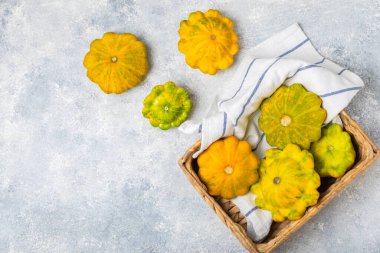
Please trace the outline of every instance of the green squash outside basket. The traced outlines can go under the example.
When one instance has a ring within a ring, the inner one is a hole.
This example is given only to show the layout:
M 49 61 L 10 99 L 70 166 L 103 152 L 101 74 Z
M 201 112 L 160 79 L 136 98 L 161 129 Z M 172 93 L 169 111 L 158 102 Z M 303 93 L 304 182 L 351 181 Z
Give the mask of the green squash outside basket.
M 192 107 L 192 102 L 189 98 L 189 94 L 184 88 L 178 87 L 172 82 L 170 81 L 162 85 L 158 85 L 153 88 L 148 96 L 144 100 L 144 106 L 142 112 L 143 116 L 149 119 L 151 126 L 158 127 L 163 130 L 166 130 L 172 127 L 177 127 L 181 125 L 187 118 L 190 111 Z

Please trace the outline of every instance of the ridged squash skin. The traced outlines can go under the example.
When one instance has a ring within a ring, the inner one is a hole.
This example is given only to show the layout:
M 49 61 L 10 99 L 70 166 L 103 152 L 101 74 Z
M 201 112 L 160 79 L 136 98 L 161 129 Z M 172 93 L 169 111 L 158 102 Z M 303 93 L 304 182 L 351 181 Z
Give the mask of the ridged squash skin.
M 272 146 L 282 149 L 289 143 L 297 144 L 304 149 L 310 149 L 310 143 L 318 140 L 321 136 L 321 127 L 326 118 L 327 112 L 321 107 L 322 103 L 321 98 L 315 94 L 306 90 L 301 84 L 296 83 L 288 87 L 283 85 L 275 91 L 272 96 L 264 100 L 261 105 L 261 115 L 258 122 L 260 128 L 266 135 L 267 142 Z
M 222 70 L 226 69 L 232 65 L 234 61 L 234 55 L 238 52 L 239 48 L 237 41 L 239 39 L 233 29 L 234 28 L 234 24 L 229 18 L 222 16 L 220 12 L 216 10 L 208 10 L 207 12 L 203 13 L 199 11 L 194 12 L 189 15 L 188 20 L 181 21 L 179 31 L 178 31 L 180 38 L 178 45 L 178 50 L 186 56 L 186 62 L 191 68 L 200 69 L 203 73 L 212 75 L 216 74 L 218 70 Z
M 260 181 L 251 187 L 251 192 L 257 195 L 255 202 L 259 208 L 271 211 L 274 221 L 280 222 L 286 219 L 293 220 L 298 220 L 303 216 L 307 207 L 317 204 L 319 196 L 317 189 L 320 185 L 320 177 L 314 169 L 313 155 L 306 150 L 302 150 L 296 145 L 292 144 L 288 144 L 283 151 L 276 149 L 270 149 L 265 152 L 266 158 L 261 160 L 259 171 Z
M 98 84 L 101 89 L 107 94 L 112 93 L 118 94 L 136 86 L 141 82 L 147 73 L 149 68 L 147 57 L 147 52 L 144 44 L 137 39 L 135 35 L 127 33 L 123 34 L 118 34 L 111 32 L 106 32 L 101 39 L 97 39 L 92 42 L 90 46 L 90 50 L 86 55 L 83 63 L 87 70 L 87 75 L 90 80 Z
M 189 113 L 192 108 L 192 101 L 190 100 L 188 92 L 183 88 L 176 86 L 173 82 L 169 81 L 166 84 L 154 86 L 150 93 L 144 100 L 144 106 L 142 112 L 143 116 L 149 119 L 151 126 L 158 127 L 163 130 L 166 130 L 172 127 L 177 127 L 181 125 L 187 118 Z
M 198 157 L 198 161 L 199 169 L 198 174 L 201 180 L 207 187 L 209 194 L 213 196 L 222 196 L 223 198 L 230 199 L 239 196 L 245 195 L 249 190 L 251 185 L 258 181 L 258 174 L 259 160 L 255 154 L 251 151 L 251 147 L 248 142 L 240 140 L 233 136 L 231 136 L 224 139 L 219 140 L 215 142 Z
M 343 130 L 339 124 L 334 123 L 322 129 L 322 135 L 321 139 L 313 143 L 311 147 L 310 151 L 313 155 L 315 160 L 315 169 L 321 177 L 334 177 L 336 178 L 342 176 L 350 168 L 351 168 L 355 160 L 356 153 L 349 134 Z

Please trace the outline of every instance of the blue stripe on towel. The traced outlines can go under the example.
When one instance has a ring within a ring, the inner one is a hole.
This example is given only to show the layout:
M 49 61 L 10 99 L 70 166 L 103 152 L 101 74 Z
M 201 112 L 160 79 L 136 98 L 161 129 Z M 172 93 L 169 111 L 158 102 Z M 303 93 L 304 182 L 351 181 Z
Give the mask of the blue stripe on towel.
M 343 68 L 345 69 L 343 69 L 337 74 L 340 75 L 346 70 L 348 69 Z
M 253 212 L 257 209 L 259 208 L 256 206 L 254 207 L 248 211 L 245 215 L 245 217 L 247 217 Z
M 322 67 L 314 64 L 310 65 L 308 65 L 300 68 L 291 76 L 285 79 L 288 80 L 292 78 L 298 73 L 301 71 L 311 68 L 318 67 Z
M 246 107 L 249 103 L 252 98 L 256 92 L 266 74 L 271 67 L 281 58 L 291 53 L 299 48 L 307 42 L 309 41 L 309 38 L 306 38 L 306 39 L 291 49 L 280 55 L 264 72 L 258 81 L 253 91 L 249 97 L 246 103 L 245 103 L 241 112 L 236 120 L 235 125 L 237 125 L 238 121 L 244 112 Z
M 318 96 L 322 97 L 327 97 L 338 94 L 343 93 L 348 91 L 357 90 L 361 89 L 363 87 L 350 87 L 352 88 L 348 88 L 336 91 L 329 93 L 328 93 L 321 95 Z
M 256 146 L 253 150 L 254 151 L 256 151 L 258 147 L 262 141 L 265 135 L 264 132 L 260 137 L 260 138 Z
M 311 68 L 318 67 L 322 67 L 318 65 L 322 63 L 323 63 L 325 59 L 324 57 L 322 60 L 313 64 L 305 66 L 300 68 L 291 76 L 285 79 L 288 80 L 294 77 L 298 72 Z
M 201 133 L 202 131 L 202 124 L 200 124 L 198 129 L 198 133 Z
M 246 107 L 247 106 L 254 95 L 259 87 L 266 74 L 269 70 L 280 58 L 277 58 L 272 64 L 268 66 L 268 67 L 261 76 L 256 85 L 253 91 L 250 95 L 246 103 L 245 103 L 241 112 L 239 115 L 236 120 L 235 124 L 236 126 L 240 118 L 244 112 Z
M 251 68 L 251 67 L 256 60 L 256 58 L 254 58 L 249 65 L 247 69 L 243 79 L 240 85 L 240 86 L 236 92 L 231 98 L 224 100 L 221 101 L 219 105 L 221 105 L 221 104 L 234 98 L 238 93 L 241 89 L 249 72 Z
M 285 56 L 296 50 L 310 40 L 308 39 L 310 38 L 306 38 L 305 40 L 293 48 L 291 49 L 279 56 L 280 58 Z
M 323 63 L 325 60 L 324 56 L 323 59 L 320 61 L 315 63 L 316 65 L 319 64 Z
M 227 116 L 227 114 L 228 113 L 224 112 L 224 116 L 223 129 L 222 137 L 223 137 L 226 131 Z

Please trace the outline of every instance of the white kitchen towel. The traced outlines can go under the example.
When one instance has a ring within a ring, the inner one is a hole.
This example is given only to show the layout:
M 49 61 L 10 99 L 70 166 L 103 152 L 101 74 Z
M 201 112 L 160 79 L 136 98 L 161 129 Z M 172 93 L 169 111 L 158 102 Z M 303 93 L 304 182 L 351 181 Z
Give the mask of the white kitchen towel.
M 272 216 L 270 212 L 265 210 L 259 209 L 255 204 L 256 195 L 251 193 L 246 194 L 246 195 L 239 197 L 233 199 L 232 201 L 235 205 L 239 207 L 241 213 L 246 217 L 247 223 L 247 231 L 250 237 L 256 242 L 258 242 L 265 238 L 265 236 L 269 233 L 272 220 Z
M 262 101 L 269 96 L 282 84 L 289 85 L 296 83 L 300 83 L 308 90 L 320 96 L 323 101 L 323 106 L 327 112 L 326 124 L 338 115 L 349 103 L 358 90 L 364 86 L 363 81 L 354 73 L 321 56 L 315 49 L 298 24 L 294 24 L 286 29 L 253 48 L 248 56 L 243 59 L 232 79 L 224 81 L 225 85 L 221 95 L 216 97 L 217 105 L 212 107 L 200 124 L 188 120 L 181 125 L 180 130 L 185 133 L 201 133 L 201 149 L 194 154 L 195 158 L 211 144 L 222 137 L 233 135 L 241 139 L 246 139 L 252 146 L 259 157 L 263 157 L 265 150 L 270 148 L 265 139 L 265 135 L 259 130 L 257 122 L 260 114 L 259 107 Z M 268 231 L 257 227 L 249 232 L 252 238 L 258 238 L 265 235 L 257 236 L 257 231 Z M 256 216 L 251 215 L 246 218 L 250 224 L 258 224 Z M 267 228 L 272 222 L 265 218 L 261 223 Z M 233 200 L 240 208 L 242 204 L 239 198 Z M 255 208 L 254 203 L 248 202 Z

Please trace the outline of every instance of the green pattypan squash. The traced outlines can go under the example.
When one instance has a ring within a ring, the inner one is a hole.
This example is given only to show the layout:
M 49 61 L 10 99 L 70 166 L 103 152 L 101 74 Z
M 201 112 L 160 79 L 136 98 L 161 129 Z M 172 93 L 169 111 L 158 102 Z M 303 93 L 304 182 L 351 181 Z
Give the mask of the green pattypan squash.
M 313 155 L 315 160 L 315 169 L 321 177 L 334 177 L 336 178 L 342 176 L 354 163 L 356 154 L 349 134 L 343 130 L 341 126 L 334 123 L 329 126 L 322 129 L 322 135 L 321 139 L 313 143 L 311 147 L 310 151 Z
M 308 91 L 300 84 L 296 83 L 288 87 L 283 85 L 275 91 L 271 96 L 263 101 L 261 105 L 261 115 L 258 122 L 260 128 L 266 135 L 266 140 L 271 146 L 275 146 L 282 150 L 289 143 L 297 144 L 304 149 L 310 149 L 310 143 L 318 140 L 321 135 L 321 128 L 323 123 L 326 118 L 326 111 L 321 107 L 322 103 L 322 99 L 317 95 Z
M 189 98 L 188 92 L 183 88 L 176 86 L 173 82 L 169 81 L 166 84 L 154 86 L 150 93 L 144 100 L 144 106 L 142 112 L 143 116 L 149 119 L 151 126 L 158 127 L 163 130 L 166 130 L 172 127 L 177 127 L 181 125 L 187 118 L 190 111 L 192 107 L 192 102 Z

